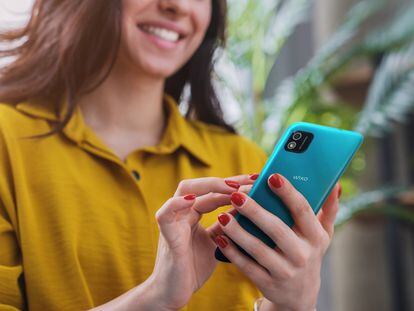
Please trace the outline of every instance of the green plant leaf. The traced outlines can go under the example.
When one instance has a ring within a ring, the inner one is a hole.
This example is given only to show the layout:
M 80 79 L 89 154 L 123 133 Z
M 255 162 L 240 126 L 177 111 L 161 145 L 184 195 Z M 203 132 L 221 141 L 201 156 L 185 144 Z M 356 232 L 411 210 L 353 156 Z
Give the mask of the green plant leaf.
M 411 45 L 391 53 L 384 58 L 376 73 L 369 91 L 366 103 L 360 117 L 355 129 L 363 134 L 377 136 L 381 135 L 390 128 L 390 120 L 404 121 L 404 117 L 414 106 L 413 88 L 414 82 L 414 43 Z

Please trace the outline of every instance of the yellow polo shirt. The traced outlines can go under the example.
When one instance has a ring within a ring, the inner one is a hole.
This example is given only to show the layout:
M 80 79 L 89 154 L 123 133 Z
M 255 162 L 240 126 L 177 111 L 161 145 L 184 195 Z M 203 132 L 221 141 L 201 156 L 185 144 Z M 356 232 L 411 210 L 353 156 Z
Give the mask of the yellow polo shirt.
M 23 102 L 15 106 L 0 104 L 0 309 L 59 310 L 85 310 L 108 302 L 143 282 L 152 272 L 157 249 L 158 229 L 154 215 L 166 200 L 173 195 L 180 180 L 208 176 L 228 177 L 236 174 L 259 172 L 266 160 L 266 154 L 254 143 L 245 138 L 225 131 L 220 127 L 186 119 L 180 114 L 177 103 L 166 94 L 164 102 L 169 118 L 161 142 L 156 146 L 141 148 L 131 153 L 123 163 L 85 124 L 79 107 L 63 133 L 40 139 L 23 139 L 25 137 L 48 132 L 56 118 L 49 106 Z M 254 300 L 259 296 L 258 290 L 231 264 L 220 263 L 211 278 L 192 298 L 185 310 L 252 310 Z M 207 226 L 215 222 L 218 214 L 228 206 L 203 217 L 202 224 Z

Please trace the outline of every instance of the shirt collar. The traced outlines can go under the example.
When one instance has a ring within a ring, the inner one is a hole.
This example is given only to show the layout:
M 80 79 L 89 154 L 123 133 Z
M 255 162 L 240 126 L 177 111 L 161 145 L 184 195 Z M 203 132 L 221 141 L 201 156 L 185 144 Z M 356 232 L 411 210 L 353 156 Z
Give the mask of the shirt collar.
M 19 103 L 16 105 L 16 109 L 26 114 L 39 118 L 45 119 L 51 121 L 57 121 L 58 119 L 55 112 L 54 108 L 50 102 L 46 101 L 41 101 L 43 102 L 33 100 L 32 101 Z
M 188 120 L 181 114 L 177 103 L 171 95 L 164 94 L 163 100 L 167 113 L 167 121 L 165 130 L 162 138 L 160 142 L 157 146 L 145 147 L 144 150 L 151 153 L 164 154 L 172 153 L 182 147 L 193 156 L 207 166 L 211 166 L 211 156 L 202 140 L 203 138 L 200 129 L 197 125 L 197 121 Z M 63 132 L 67 137 L 79 145 L 86 141 L 97 145 L 98 148 L 105 149 L 105 145 L 97 139 L 93 132 L 88 128 L 84 122 L 80 108 L 76 107 L 74 114 L 65 128 Z M 35 117 L 57 122 L 58 118 L 54 111 L 54 107 L 50 104 L 39 103 L 35 102 L 24 102 L 16 105 L 16 109 L 24 113 Z
M 159 145 L 169 145 L 172 151 L 181 146 L 194 156 L 196 158 L 209 167 L 211 164 L 211 156 L 207 148 L 205 143 L 203 143 L 203 137 L 196 121 L 186 119 L 181 113 L 178 105 L 174 98 L 167 94 L 164 94 L 164 102 L 168 112 L 168 119 L 166 129 L 163 137 Z

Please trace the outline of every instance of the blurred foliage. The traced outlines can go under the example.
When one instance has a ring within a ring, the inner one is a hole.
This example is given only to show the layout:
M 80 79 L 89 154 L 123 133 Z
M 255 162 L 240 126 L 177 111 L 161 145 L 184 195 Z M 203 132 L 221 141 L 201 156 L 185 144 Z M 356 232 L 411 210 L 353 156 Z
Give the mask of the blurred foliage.
M 384 213 L 390 215 L 396 216 L 411 222 L 414 222 L 414 214 L 401 206 L 388 204 L 384 204 L 385 202 L 393 200 L 397 194 L 399 194 L 406 190 L 400 187 L 384 187 L 384 188 L 362 193 L 350 199 L 341 205 L 337 216 L 336 225 L 341 226 L 356 215 L 364 213 L 364 214 L 371 213 Z
M 308 0 L 229 0 L 229 38 L 228 47 L 222 54 L 222 61 L 216 69 L 223 86 L 229 88 L 235 99 L 241 105 L 242 117 L 236 125 L 240 133 L 249 137 L 260 145 L 269 153 L 273 150 L 275 141 L 289 124 L 296 121 L 306 121 L 331 126 L 358 130 L 366 136 L 373 135 L 377 136 L 392 130 L 392 121 L 403 122 L 414 105 L 414 4 L 402 8 L 389 23 L 384 26 L 363 32 L 364 25 L 387 9 L 387 1 L 375 0 L 358 2 L 347 14 L 342 24 L 328 41 L 315 55 L 308 64 L 295 75 L 281 82 L 272 97 L 266 99 L 264 91 L 271 71 L 283 47 L 298 25 L 308 20 L 312 2 Z M 363 59 L 378 63 L 363 110 L 359 111 L 335 95 L 334 88 L 335 77 L 339 75 L 356 60 Z M 370 208 L 376 201 L 371 199 L 381 200 L 398 191 L 393 188 L 380 189 L 368 194 L 364 193 L 357 196 L 356 178 L 365 170 L 365 151 L 361 150 L 357 155 L 342 180 L 345 198 L 353 197 L 345 207 L 337 222 L 342 223 L 365 208 Z

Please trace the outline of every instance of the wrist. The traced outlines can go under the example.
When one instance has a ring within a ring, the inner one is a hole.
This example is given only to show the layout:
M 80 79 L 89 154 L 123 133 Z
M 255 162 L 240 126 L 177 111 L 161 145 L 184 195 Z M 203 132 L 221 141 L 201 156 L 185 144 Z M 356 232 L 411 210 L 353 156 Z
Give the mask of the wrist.
M 156 310 L 165 311 L 175 311 L 176 309 L 171 308 L 167 306 L 167 305 L 163 300 L 163 296 L 160 290 L 160 284 L 156 281 L 152 275 L 146 280 L 146 281 L 139 286 L 135 288 L 136 291 L 134 295 L 136 298 L 137 306 L 139 306 L 139 310 L 146 311 Z
M 269 300 L 265 298 L 264 297 L 259 306 L 258 311 L 302 311 L 316 311 L 316 308 L 312 307 L 313 308 L 303 308 L 305 309 L 299 308 L 293 308 L 278 306 L 276 304 Z
M 267 299 L 265 298 L 263 298 L 258 308 L 258 311 L 276 311 L 278 310 L 275 304 Z

